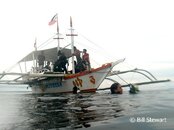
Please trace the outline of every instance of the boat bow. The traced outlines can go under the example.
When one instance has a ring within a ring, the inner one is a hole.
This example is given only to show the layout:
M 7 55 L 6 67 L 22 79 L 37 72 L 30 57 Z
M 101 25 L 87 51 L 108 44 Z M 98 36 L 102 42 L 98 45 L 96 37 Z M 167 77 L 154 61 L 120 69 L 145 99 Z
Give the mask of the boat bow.
M 120 63 L 124 62 L 125 60 L 125 58 L 121 59 L 120 59 L 116 61 L 111 63 L 111 69 L 115 66 L 119 64 Z

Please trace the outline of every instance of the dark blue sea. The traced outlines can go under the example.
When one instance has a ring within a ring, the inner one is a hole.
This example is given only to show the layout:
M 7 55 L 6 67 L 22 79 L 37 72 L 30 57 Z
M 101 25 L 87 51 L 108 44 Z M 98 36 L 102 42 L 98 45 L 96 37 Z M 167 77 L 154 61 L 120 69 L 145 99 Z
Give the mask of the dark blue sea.
M 174 96 L 174 85 L 173 81 L 168 83 L 165 83 L 150 85 L 139 86 L 140 92 L 137 94 L 129 94 L 128 88 L 124 88 L 124 91 L 122 95 L 111 95 L 108 90 L 102 91 L 98 91 L 97 93 L 87 94 L 78 94 L 76 95 L 72 94 L 50 95 L 52 94 L 38 95 L 34 95 L 28 90 L 26 86 L 10 86 L 6 85 L 4 86 L 0 85 L 0 130 L 68 130 L 72 129 L 107 130 L 164 130 L 174 130 L 174 102 L 173 104 Z

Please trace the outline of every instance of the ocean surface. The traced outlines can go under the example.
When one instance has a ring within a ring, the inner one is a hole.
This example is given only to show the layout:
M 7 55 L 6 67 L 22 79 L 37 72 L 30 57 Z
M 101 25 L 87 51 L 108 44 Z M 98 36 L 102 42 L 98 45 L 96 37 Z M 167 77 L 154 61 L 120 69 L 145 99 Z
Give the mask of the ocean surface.
M 28 90 L 26 86 L 0 86 L 0 130 L 66 130 L 73 129 L 106 130 L 128 130 L 174 130 L 174 102 L 173 104 L 174 96 L 174 85 L 173 81 L 168 83 L 165 83 L 150 85 L 139 86 L 140 92 L 137 94 L 129 94 L 129 88 L 124 88 L 124 91 L 122 95 L 111 95 L 109 90 L 101 91 L 96 92 L 98 93 L 84 94 L 69 94 L 53 95 L 49 94 L 43 95 L 34 95 Z

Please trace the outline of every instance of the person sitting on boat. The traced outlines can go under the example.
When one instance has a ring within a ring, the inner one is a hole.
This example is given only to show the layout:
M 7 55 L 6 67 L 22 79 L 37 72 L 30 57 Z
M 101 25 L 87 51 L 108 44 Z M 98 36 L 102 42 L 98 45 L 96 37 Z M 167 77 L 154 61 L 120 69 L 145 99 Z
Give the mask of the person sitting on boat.
M 43 69 L 44 65 L 45 58 L 44 53 L 42 50 L 41 52 L 38 56 L 38 59 L 39 69 Z
M 122 94 L 123 92 L 122 86 L 118 83 L 113 83 L 110 88 L 111 92 L 111 94 Z
M 86 49 L 83 49 L 83 54 L 82 59 L 85 66 L 85 68 L 86 70 L 90 70 L 90 65 L 89 54 L 88 54 Z
M 50 61 L 47 61 L 47 66 L 46 64 L 45 69 L 49 69 L 47 70 L 51 71 Z
M 77 64 L 76 66 L 81 70 L 79 71 L 84 71 L 85 69 L 83 65 L 81 56 L 79 55 L 83 52 L 79 51 L 74 45 L 74 53 L 71 55 L 76 56 Z
M 58 57 L 59 57 L 55 63 L 54 67 L 54 71 L 57 72 L 65 72 L 67 75 L 68 72 L 67 71 L 66 64 L 68 64 L 68 62 L 67 58 L 64 53 L 63 54 L 60 50 L 58 53 Z

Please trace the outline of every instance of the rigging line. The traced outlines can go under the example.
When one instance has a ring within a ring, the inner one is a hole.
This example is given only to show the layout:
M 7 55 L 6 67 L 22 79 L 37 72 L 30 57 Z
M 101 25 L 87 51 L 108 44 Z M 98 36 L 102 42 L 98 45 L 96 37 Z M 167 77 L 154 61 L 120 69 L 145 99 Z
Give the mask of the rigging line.
M 124 62 L 126 63 L 128 68 L 130 69 L 135 68 L 137 68 L 135 66 L 130 64 L 126 61 Z M 133 68 L 131 68 L 131 67 L 132 67 Z
M 39 48 L 49 41 L 54 38 L 57 34 L 54 34 L 53 36 L 48 39 L 40 45 L 36 48 Z
M 131 84 L 129 83 L 121 77 L 122 76 L 117 75 L 119 78 L 127 84 Z
M 65 39 L 64 37 L 64 41 L 67 43 L 69 44 L 67 45 L 71 44 L 66 37 Z
M 92 61 L 97 65 L 101 65 L 101 63 L 97 62 L 97 61 L 90 57 L 91 61 Z M 104 55 L 102 54 L 104 53 L 100 53 L 107 59 L 110 59 Z M 80 43 L 76 42 L 77 44 L 82 45 Z M 91 49 L 90 49 L 88 50 L 93 50 Z M 94 49 L 95 50 L 97 51 L 98 50 Z M 86 46 L 85 43 L 84 45 Z
M 94 50 L 99 53 L 101 54 L 100 57 L 102 55 L 106 60 L 107 59 L 111 59 L 111 58 L 105 55 L 104 55 L 105 54 L 101 52 L 101 51 L 86 45 L 86 44 L 81 43 L 77 42 L 76 43 L 78 44 L 82 46 L 82 45 L 86 46 L 89 50 L 93 51 Z
M 47 44 L 46 44 L 39 48 L 42 49 L 43 48 L 54 41 L 54 39 L 50 40 L 52 41 L 47 42 Z
M 84 34 L 79 33 L 82 37 L 91 43 L 103 50 L 105 51 L 103 52 L 107 52 L 104 48 L 95 43 L 83 35 Z M 108 53 L 109 58 L 110 57 L 113 56 L 112 54 Z M 115 57 L 113 57 L 113 58 L 114 58 Z
M 102 49 L 105 50 L 104 48 L 95 43 L 83 35 L 84 34 L 79 33 L 82 37 L 93 44 Z M 136 67 L 132 65 L 128 63 L 127 64 L 129 69 L 130 67 L 130 66 L 135 68 Z M 110 56 L 108 57 L 105 55 L 104 54 L 105 58 L 109 59 L 107 58 L 110 58 Z M 111 55 L 114 59 L 113 55 L 112 55 L 109 53 L 107 54 Z M 105 52 L 107 51 L 103 51 Z M 102 54 L 103 54 L 103 53 L 102 52 Z M 125 63 L 126 63 L 126 62 L 125 61 Z
M 82 37 L 96 46 L 102 48 L 100 49 L 105 49 L 103 48 L 89 39 L 80 33 L 79 33 Z
M 3 72 L 8 72 L 14 68 L 18 63 L 15 63 L 15 64 L 5 69 Z
M 74 42 L 80 44 L 81 44 L 91 49 L 92 50 L 94 50 L 99 51 L 97 49 L 85 44 L 78 41 Z
M 95 64 L 100 65 L 97 61 L 92 58 L 90 58 L 92 62 L 93 61 Z
M 99 51 L 96 49 L 91 47 L 86 45 L 86 44 L 78 42 L 79 41 L 74 42 L 78 44 L 81 46 L 83 45 L 83 49 L 84 47 L 84 46 L 90 50 L 93 51 L 91 50 Z

